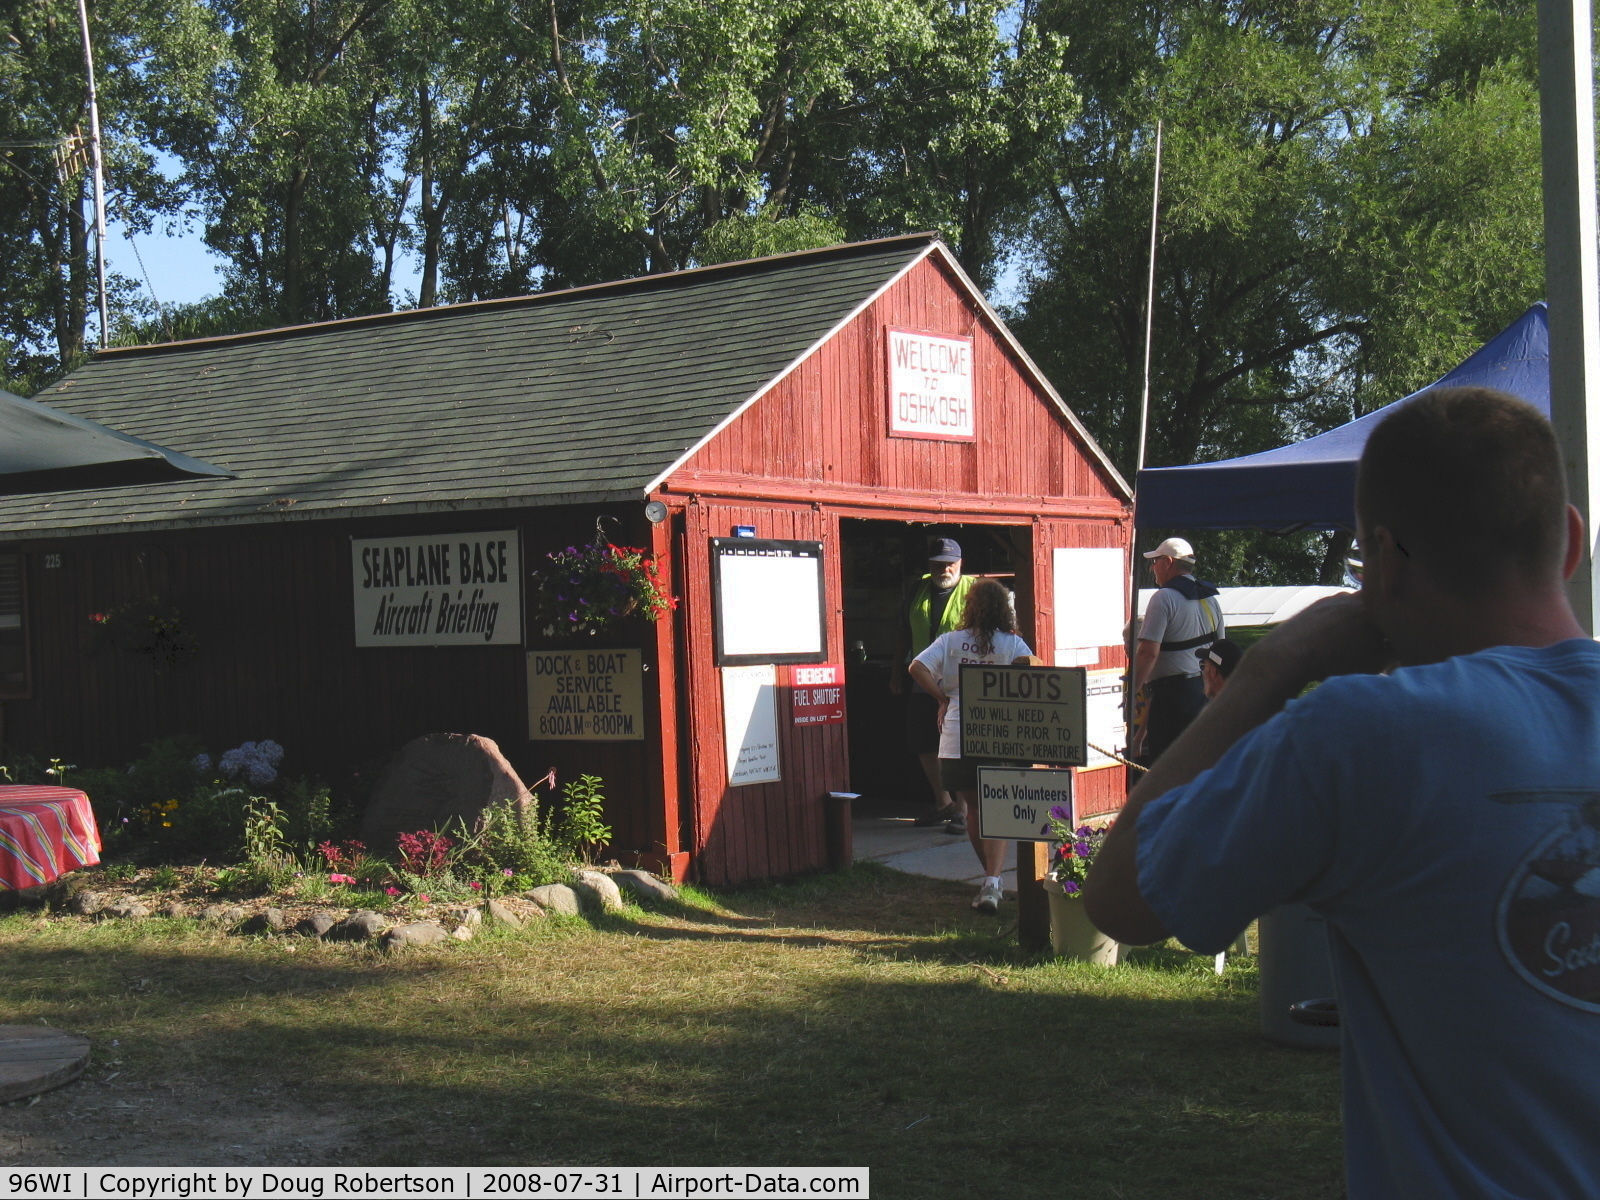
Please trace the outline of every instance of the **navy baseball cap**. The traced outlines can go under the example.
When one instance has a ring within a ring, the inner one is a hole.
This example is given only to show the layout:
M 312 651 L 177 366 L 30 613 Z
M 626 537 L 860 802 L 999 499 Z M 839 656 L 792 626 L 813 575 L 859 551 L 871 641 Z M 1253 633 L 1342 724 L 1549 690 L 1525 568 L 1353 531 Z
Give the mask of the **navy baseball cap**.
M 927 561 L 945 563 L 960 561 L 963 557 L 961 548 L 955 540 L 947 538 L 930 539 Z
M 1234 642 L 1224 639 L 1219 639 L 1207 646 L 1197 650 L 1196 655 L 1203 663 L 1209 661 L 1216 665 L 1223 678 L 1228 678 L 1245 652 Z

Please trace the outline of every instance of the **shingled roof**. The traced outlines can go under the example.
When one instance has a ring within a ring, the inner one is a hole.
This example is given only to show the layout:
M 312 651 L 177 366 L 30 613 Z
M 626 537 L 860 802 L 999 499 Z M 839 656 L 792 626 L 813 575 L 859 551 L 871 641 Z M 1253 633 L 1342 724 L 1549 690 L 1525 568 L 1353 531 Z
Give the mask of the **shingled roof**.
M 14 537 L 434 511 L 641 499 L 646 488 L 938 244 L 931 235 L 916 235 L 513 299 L 412 311 L 228 337 L 107 351 L 36 399 L 230 469 L 238 479 L 0 500 L 0 528 Z

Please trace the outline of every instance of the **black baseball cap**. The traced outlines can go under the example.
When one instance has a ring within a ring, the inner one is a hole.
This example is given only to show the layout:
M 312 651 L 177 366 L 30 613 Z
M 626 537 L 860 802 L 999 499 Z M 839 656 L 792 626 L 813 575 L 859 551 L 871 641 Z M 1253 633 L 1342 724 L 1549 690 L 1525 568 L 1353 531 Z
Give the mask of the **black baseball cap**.
M 1222 677 L 1228 678 L 1245 652 L 1235 643 L 1225 639 L 1219 639 L 1208 646 L 1197 649 L 1196 656 L 1203 662 L 1209 661 L 1216 665 Z
M 945 563 L 960 561 L 963 557 L 961 548 L 955 540 L 948 538 L 936 538 L 930 540 L 928 550 L 927 561 Z

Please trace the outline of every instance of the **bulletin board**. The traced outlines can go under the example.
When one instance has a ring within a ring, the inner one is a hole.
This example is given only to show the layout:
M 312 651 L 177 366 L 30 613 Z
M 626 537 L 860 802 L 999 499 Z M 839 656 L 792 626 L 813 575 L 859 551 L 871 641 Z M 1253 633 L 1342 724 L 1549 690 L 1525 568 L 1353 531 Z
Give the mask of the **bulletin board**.
M 720 667 L 789 663 L 826 663 L 825 577 L 821 542 L 747 538 L 712 538 L 711 543 L 715 605 L 715 664 Z

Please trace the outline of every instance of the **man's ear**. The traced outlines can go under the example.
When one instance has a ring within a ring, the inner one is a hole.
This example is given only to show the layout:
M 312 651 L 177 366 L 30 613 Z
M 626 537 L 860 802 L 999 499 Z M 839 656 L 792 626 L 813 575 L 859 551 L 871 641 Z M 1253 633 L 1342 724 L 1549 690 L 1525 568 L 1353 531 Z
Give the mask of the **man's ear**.
M 1567 542 L 1563 568 L 1563 580 L 1570 580 L 1582 559 L 1586 542 L 1586 535 L 1583 516 L 1574 505 L 1568 504 L 1566 508 L 1567 530 Z
M 1367 576 L 1366 586 L 1371 586 L 1374 574 L 1382 597 L 1390 601 L 1402 599 L 1410 589 L 1411 560 L 1400 549 L 1391 531 L 1385 525 L 1373 527 L 1363 547 L 1364 563 Z

